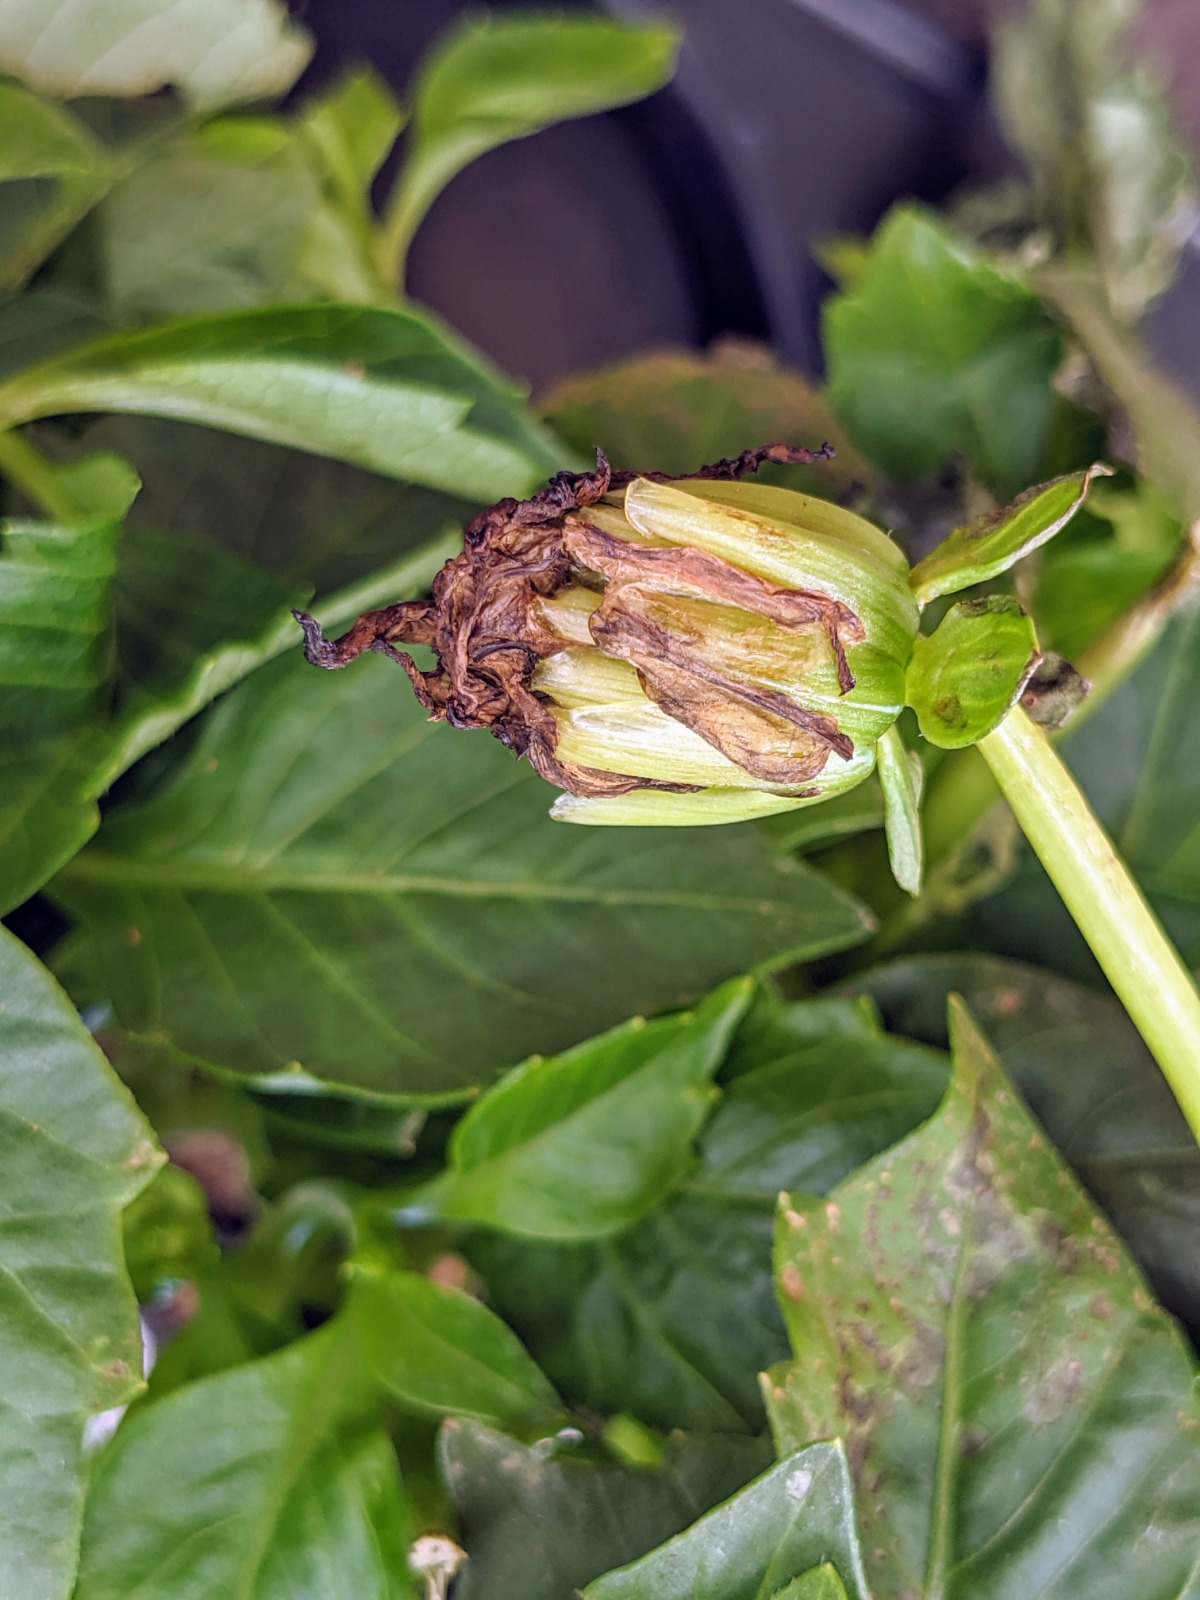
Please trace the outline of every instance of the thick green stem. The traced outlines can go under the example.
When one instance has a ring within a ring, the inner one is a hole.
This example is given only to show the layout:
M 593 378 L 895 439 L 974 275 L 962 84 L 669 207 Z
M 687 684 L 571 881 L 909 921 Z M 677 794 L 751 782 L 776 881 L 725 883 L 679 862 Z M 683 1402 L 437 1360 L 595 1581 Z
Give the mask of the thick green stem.
M 1018 707 L 978 746 L 1034 849 L 1113 986 L 1165 1074 L 1194 1132 L 1200 1140 L 1200 996 L 1186 968 L 1075 782 L 1040 728 Z
M 0 432 L 0 474 L 14 484 L 49 517 L 66 522 L 77 509 L 69 494 L 56 477 L 50 463 L 21 435 L 12 431 Z

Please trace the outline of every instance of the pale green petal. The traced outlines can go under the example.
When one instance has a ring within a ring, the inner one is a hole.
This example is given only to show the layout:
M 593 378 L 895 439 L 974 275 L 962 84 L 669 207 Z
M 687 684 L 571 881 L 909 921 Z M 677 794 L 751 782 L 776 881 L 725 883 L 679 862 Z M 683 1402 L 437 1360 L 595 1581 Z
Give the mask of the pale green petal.
M 901 582 L 895 568 L 848 540 L 767 518 L 675 486 L 637 478 L 626 491 L 625 510 L 631 524 L 646 536 L 702 549 L 780 586 L 808 590 L 846 603 L 860 619 L 873 644 L 906 663 L 918 625 L 918 608 L 906 582 Z M 814 502 L 829 511 L 851 517 L 825 502 Z

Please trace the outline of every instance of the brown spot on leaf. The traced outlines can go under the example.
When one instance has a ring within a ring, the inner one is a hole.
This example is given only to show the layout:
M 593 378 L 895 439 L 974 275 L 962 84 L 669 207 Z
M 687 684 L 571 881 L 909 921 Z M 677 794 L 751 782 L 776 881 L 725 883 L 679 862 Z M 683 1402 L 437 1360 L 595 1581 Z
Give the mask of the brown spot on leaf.
M 1061 1417 L 1079 1393 L 1083 1382 L 1083 1366 L 1077 1359 L 1071 1358 L 1054 1364 L 1035 1383 L 1022 1408 L 1023 1418 L 1037 1426 L 1056 1421 Z
M 800 1301 L 804 1295 L 804 1283 L 798 1267 L 793 1263 L 788 1262 L 783 1268 L 780 1274 L 780 1281 L 784 1294 L 794 1302 Z

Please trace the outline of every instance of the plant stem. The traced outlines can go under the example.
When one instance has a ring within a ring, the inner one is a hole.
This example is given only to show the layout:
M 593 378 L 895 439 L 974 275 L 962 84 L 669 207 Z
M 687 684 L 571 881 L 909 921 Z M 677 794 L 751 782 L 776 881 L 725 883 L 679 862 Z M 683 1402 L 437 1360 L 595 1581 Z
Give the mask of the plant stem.
M 24 495 L 50 517 L 62 521 L 69 520 L 77 509 L 69 493 L 57 479 L 50 464 L 24 437 L 14 431 L 0 432 L 0 474 L 18 487 Z
M 1018 707 L 978 745 L 1013 812 L 1120 999 L 1163 1070 L 1194 1133 L 1200 1140 L 1200 996 L 1186 968 L 1067 768 L 1054 751 L 1044 732 Z

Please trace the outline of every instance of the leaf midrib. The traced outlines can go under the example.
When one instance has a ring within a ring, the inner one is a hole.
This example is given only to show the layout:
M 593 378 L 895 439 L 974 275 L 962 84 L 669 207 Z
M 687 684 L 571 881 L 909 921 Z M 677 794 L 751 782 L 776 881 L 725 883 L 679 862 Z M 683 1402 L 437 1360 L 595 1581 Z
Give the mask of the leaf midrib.
M 741 896 L 690 890 L 603 887 L 516 880 L 494 882 L 417 873 L 321 871 L 282 867 L 259 869 L 244 860 L 235 864 L 181 863 L 176 859 L 161 865 L 90 849 L 77 856 L 59 873 L 62 880 L 168 892 L 209 891 L 251 897 L 278 892 L 348 893 L 372 895 L 426 894 L 471 899 L 543 900 L 611 906 L 658 906 L 705 910 L 738 910 L 757 915 L 796 915 L 798 908 L 794 901 L 765 899 L 761 894 Z M 845 901 L 847 913 L 853 909 L 853 901 Z

